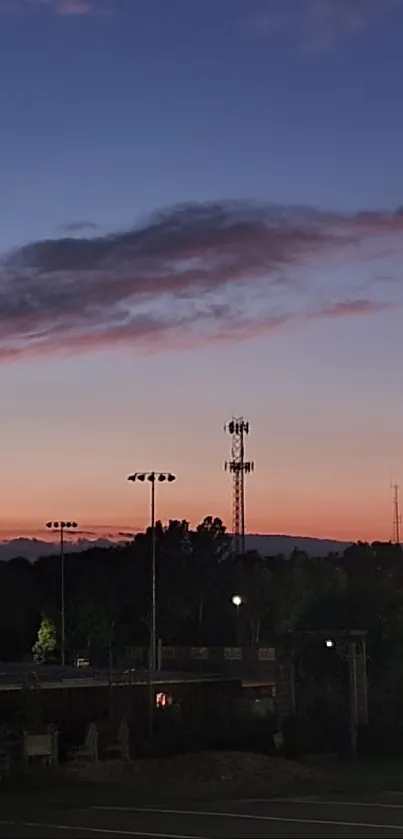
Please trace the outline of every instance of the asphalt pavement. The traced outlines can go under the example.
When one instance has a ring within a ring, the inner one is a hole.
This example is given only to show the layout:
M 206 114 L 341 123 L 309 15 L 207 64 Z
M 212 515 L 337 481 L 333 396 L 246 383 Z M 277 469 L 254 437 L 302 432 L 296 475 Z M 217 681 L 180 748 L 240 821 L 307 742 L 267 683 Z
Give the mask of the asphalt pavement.
M 403 837 L 403 804 L 346 802 L 336 801 L 328 802 L 307 799 L 299 800 L 236 801 L 225 804 L 198 805 L 180 808 L 120 808 L 112 806 L 50 810 L 34 816 L 0 820 L 0 837 L 19 837 L 29 839 L 34 837 L 76 839 L 94 836 L 107 837 L 138 837 L 142 839 L 253 839 L 263 837 Z

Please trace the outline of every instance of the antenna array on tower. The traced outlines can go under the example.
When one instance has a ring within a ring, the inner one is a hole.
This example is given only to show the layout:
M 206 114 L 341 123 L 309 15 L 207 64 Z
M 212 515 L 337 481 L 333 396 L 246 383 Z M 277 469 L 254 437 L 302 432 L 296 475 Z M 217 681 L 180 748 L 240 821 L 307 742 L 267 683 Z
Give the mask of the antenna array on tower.
M 230 472 L 233 476 L 233 519 L 232 523 L 233 539 L 233 548 L 236 555 L 243 555 L 245 550 L 245 474 L 251 473 L 254 469 L 254 461 L 245 461 L 245 436 L 249 434 L 249 424 L 242 416 L 231 420 L 224 428 L 231 436 L 232 440 L 231 445 L 231 459 L 225 462 L 225 470 Z

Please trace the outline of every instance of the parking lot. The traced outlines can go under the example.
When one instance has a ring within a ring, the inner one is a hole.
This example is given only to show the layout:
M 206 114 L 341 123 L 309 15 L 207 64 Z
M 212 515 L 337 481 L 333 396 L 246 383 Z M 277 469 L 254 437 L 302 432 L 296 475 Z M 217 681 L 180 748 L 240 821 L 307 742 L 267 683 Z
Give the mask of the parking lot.
M 58 809 L 27 817 L 17 817 L 0 820 L 0 837 L 70 837 L 74 839 L 94 835 L 109 837 L 129 836 L 147 839 L 240 839 L 253 839 L 259 837 L 327 836 L 332 837 L 403 837 L 403 805 L 386 803 L 328 802 L 305 800 L 282 800 L 250 801 L 230 802 L 220 806 L 215 804 L 182 808 L 137 808 L 108 806 L 73 809 Z

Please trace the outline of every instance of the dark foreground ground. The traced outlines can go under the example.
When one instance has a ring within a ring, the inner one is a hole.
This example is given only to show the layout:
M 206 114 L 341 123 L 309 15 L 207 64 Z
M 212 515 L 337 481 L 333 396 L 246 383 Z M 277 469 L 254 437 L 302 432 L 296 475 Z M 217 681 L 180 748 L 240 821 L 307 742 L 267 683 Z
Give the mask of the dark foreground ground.
M 403 837 L 403 804 L 383 802 L 369 803 L 289 799 L 285 800 L 236 801 L 223 803 L 188 804 L 182 808 L 131 808 L 105 804 L 89 807 L 36 810 L 34 815 L 0 817 L 0 837 L 48 837 L 77 839 L 94 836 L 115 837 L 142 837 L 146 839 L 227 839 L 263 837 Z
M 14 782 L 0 784 L 0 837 L 84 839 L 88 837 L 142 837 L 146 839 L 251 839 L 258 837 L 403 837 L 403 761 L 342 762 L 331 760 L 321 762 L 314 775 L 279 784 L 280 763 L 271 778 L 226 781 L 221 778 L 204 782 L 193 779 L 186 773 L 181 779 L 173 777 L 171 764 L 167 763 L 162 775 L 145 777 L 144 766 L 141 772 L 130 771 L 117 779 L 93 782 L 50 770 L 31 774 Z

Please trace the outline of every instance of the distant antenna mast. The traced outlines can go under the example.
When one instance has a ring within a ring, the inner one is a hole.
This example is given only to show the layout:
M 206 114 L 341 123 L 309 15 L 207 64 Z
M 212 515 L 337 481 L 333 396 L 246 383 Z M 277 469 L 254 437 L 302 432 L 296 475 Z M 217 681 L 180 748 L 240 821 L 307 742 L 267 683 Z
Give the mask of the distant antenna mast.
M 225 462 L 225 470 L 230 472 L 233 476 L 233 519 L 232 523 L 233 537 L 233 548 L 236 555 L 243 555 L 245 551 L 245 474 L 251 473 L 254 469 L 254 463 L 251 461 L 245 461 L 245 436 L 249 434 L 249 422 L 246 422 L 243 417 L 234 418 L 228 424 L 224 426 L 224 430 L 230 434 L 232 438 L 231 447 L 231 459 Z
M 393 491 L 393 541 L 395 544 L 400 545 L 400 531 L 401 517 L 400 513 L 399 492 L 399 484 L 392 484 L 391 487 Z

